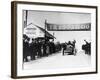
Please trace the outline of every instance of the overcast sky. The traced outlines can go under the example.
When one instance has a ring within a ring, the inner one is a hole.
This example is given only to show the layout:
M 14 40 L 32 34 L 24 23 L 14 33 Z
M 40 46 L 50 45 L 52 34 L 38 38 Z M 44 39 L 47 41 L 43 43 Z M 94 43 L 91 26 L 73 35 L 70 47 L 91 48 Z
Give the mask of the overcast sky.
M 42 27 L 44 27 L 44 23 L 46 19 L 48 23 L 64 24 L 75 24 L 86 23 L 90 23 L 91 21 L 91 15 L 88 13 L 71 13 L 65 12 L 67 13 L 57 12 L 50 12 L 44 11 L 46 12 L 42 11 L 28 11 L 28 19 L 27 17 L 28 21 L 27 19 L 29 25 L 29 23 L 32 23 L 36 24 Z

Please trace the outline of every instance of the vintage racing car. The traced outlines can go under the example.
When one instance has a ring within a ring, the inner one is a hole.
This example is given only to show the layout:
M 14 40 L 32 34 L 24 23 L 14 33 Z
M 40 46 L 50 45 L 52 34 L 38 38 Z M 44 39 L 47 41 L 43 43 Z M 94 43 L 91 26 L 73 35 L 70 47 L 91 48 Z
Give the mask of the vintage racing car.
M 65 54 L 70 55 L 76 55 L 77 51 L 75 47 L 75 43 L 74 42 L 70 43 L 72 42 L 67 42 L 69 43 L 64 43 L 62 49 L 62 54 L 65 55 Z

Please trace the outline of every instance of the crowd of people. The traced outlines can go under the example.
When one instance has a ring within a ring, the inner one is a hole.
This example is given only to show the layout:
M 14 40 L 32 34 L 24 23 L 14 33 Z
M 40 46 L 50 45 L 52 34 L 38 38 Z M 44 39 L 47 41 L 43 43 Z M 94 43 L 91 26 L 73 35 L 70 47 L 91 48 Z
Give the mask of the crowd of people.
M 88 41 L 84 40 L 86 44 L 83 44 L 82 46 L 82 50 L 86 51 L 85 52 L 85 54 L 91 55 L 91 42 L 86 42 Z
M 48 56 L 57 52 L 61 50 L 61 48 L 60 43 L 54 44 L 53 40 L 51 41 L 48 40 L 50 39 L 46 40 L 45 41 L 45 37 L 44 39 L 39 39 L 35 38 L 34 40 L 34 38 L 30 39 L 28 36 L 24 35 L 23 36 L 23 60 L 24 62 L 28 62 L 29 61 L 28 56 L 30 56 L 30 60 L 35 60 L 42 57 L 47 56 Z
M 75 47 L 76 40 L 75 40 L 71 42 L 71 41 L 63 43 L 58 42 L 56 43 L 55 44 L 53 40 L 50 41 L 49 39 L 47 40 L 44 38 L 41 39 L 35 38 L 30 39 L 28 36 L 24 35 L 23 36 L 23 61 L 26 62 L 30 61 L 30 60 L 35 60 L 42 57 L 48 56 L 52 54 L 54 54 L 62 50 L 63 49 L 62 55 L 63 54 L 64 56 L 64 51 L 68 50 L 67 51 L 67 53 L 69 53 L 73 55 L 76 54 L 77 51 Z M 85 54 L 89 54 L 90 56 L 91 52 L 91 43 L 90 43 L 85 40 L 83 40 L 87 43 L 82 45 L 82 50 L 86 51 L 85 52 Z M 28 57 L 29 55 L 30 57 L 30 59 L 29 61 Z

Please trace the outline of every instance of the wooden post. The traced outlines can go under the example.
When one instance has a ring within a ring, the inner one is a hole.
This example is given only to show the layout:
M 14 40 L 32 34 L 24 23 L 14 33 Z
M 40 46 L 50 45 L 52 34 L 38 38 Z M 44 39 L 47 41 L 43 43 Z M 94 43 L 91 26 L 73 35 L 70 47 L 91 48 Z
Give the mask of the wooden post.
M 28 14 L 28 10 L 26 10 L 26 14 L 25 19 L 26 17 L 25 21 L 26 19 L 26 25 L 24 26 L 27 26 L 27 20 Z
M 46 23 L 46 19 L 45 21 L 45 31 L 44 35 L 45 41 L 45 49 L 44 53 L 46 57 L 47 53 L 47 47 L 46 42 L 47 44 L 46 33 L 46 26 L 47 28 Z
M 47 24 L 46 26 L 47 20 L 45 20 L 45 36 L 44 34 L 45 40 L 45 44 L 46 42 L 46 34 Z

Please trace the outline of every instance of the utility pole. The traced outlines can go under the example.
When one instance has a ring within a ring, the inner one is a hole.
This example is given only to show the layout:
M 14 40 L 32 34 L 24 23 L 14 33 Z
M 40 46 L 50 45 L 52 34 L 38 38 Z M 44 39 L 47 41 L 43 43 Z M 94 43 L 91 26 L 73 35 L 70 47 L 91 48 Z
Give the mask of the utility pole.
M 26 10 L 26 14 L 25 19 L 26 17 L 25 21 L 26 19 L 25 24 L 25 28 L 27 25 L 27 20 L 28 14 L 28 10 Z
M 45 20 L 45 35 L 44 33 L 45 39 L 45 43 L 47 39 L 46 35 L 47 25 L 47 20 Z
M 28 10 L 25 10 L 24 15 L 24 19 L 25 17 L 24 22 L 24 28 L 27 27 L 27 20 L 28 14 Z

